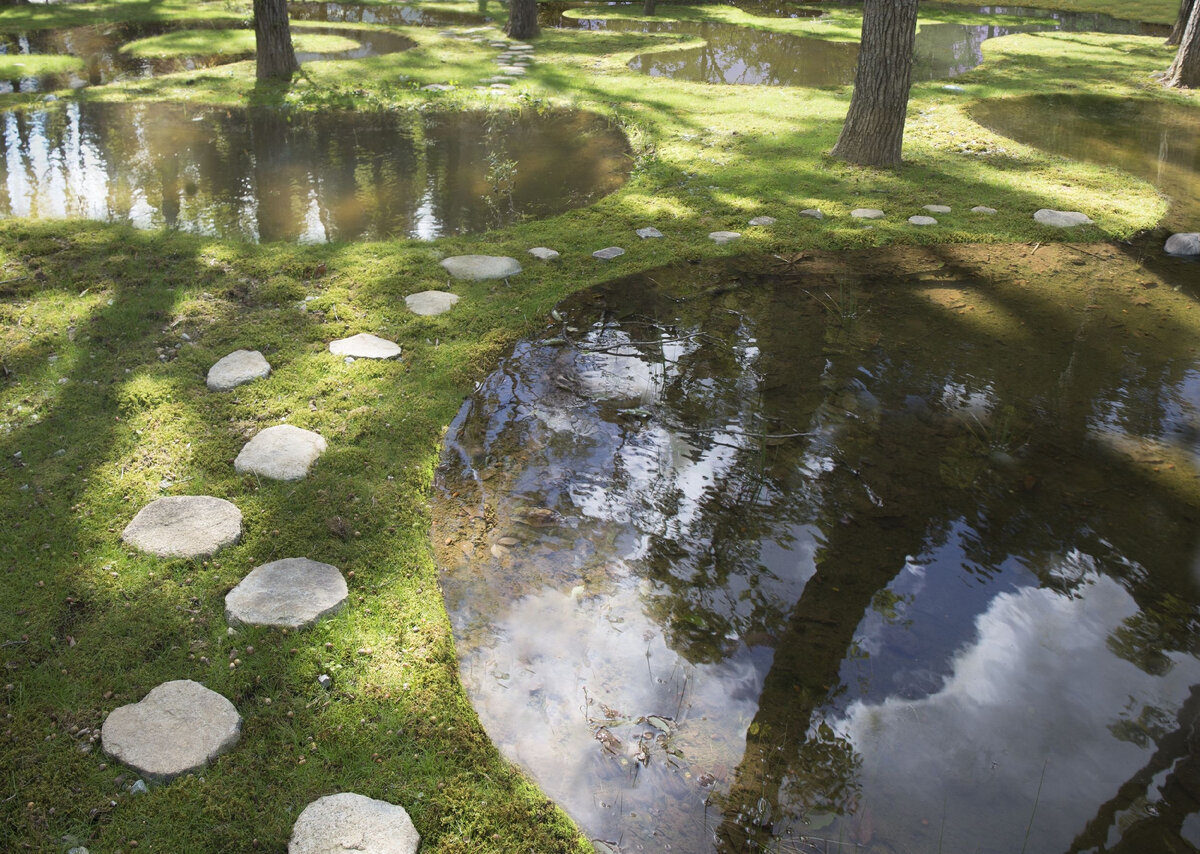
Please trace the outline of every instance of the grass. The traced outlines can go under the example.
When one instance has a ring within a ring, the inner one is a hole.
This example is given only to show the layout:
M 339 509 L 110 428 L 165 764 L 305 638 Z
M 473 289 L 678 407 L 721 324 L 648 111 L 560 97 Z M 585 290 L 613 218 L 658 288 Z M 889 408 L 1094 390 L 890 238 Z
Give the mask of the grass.
M 255 33 L 248 29 L 197 30 L 180 30 L 131 42 L 121 49 L 133 57 L 149 58 L 175 58 L 193 56 L 234 55 L 253 55 L 255 51 Z M 358 42 L 349 37 L 320 33 L 311 33 L 298 29 L 293 38 L 293 46 L 297 52 L 320 53 L 331 53 L 352 50 L 359 46 Z
M 1031 221 L 1039 206 L 1084 210 L 1097 221 L 1071 239 L 1123 238 L 1156 224 L 1168 204 L 1147 184 L 1118 171 L 1061 159 L 996 137 L 971 121 L 966 109 L 977 100 L 1067 89 L 1195 104 L 1195 94 L 1161 91 L 1148 76 L 1171 60 L 1157 39 L 1051 34 L 1017 36 L 986 43 L 984 65 L 959 79 L 966 92 L 950 93 L 938 81 L 914 87 L 904 167 L 891 173 L 854 169 L 828 158 L 850 91 L 705 86 L 644 77 L 625 68 L 630 57 L 673 37 L 550 31 L 537 40 L 537 64 L 509 94 L 479 93 L 469 87 L 494 73 L 494 50 L 418 28 L 395 28 L 418 44 L 402 54 L 306 65 L 305 76 L 285 91 L 255 85 L 251 61 L 58 95 L 97 100 L 281 101 L 297 109 L 535 109 L 567 103 L 608 114 L 627 130 L 636 152 L 633 173 L 624 189 L 587 208 L 489 233 L 418 242 L 259 246 L 86 222 L 0 221 L 0 510 L 8 531 L 0 546 L 0 771 L 0 849 L 61 851 L 76 843 L 108 851 L 282 851 L 298 811 L 316 796 L 347 789 L 405 805 L 432 852 L 584 851 L 587 847 L 568 819 L 504 761 L 488 741 L 458 683 L 453 643 L 429 541 L 429 502 L 441 435 L 465 394 L 519 336 L 538 329 L 562 296 L 608 278 L 684 259 L 702 261 L 742 252 L 784 253 L 916 243 L 1056 241 L 1065 236 Z M 92 736 L 107 714 L 168 679 L 193 678 L 230 697 L 246 719 L 242 743 L 203 772 L 138 796 L 126 793 L 134 775 L 102 757 Z M 349 576 L 351 606 L 315 628 L 298 633 L 226 628 L 222 597 L 253 565 L 301 555 L 337 565 Z M 243 541 L 208 561 L 155 560 L 121 547 L 119 532 L 141 506 L 162 494 L 209 494 L 234 500 L 247 520 Z M 0 30 L 121 20 L 245 20 L 248 3 L 112 2 L 5 7 Z M 331 446 L 308 479 L 285 485 L 237 475 L 230 462 L 250 434 L 283 421 L 322 432 Z M 415 318 L 402 306 L 405 294 L 447 287 L 437 259 L 457 253 L 524 254 L 539 244 L 564 253 L 554 266 L 531 260 L 512 284 L 455 284 L 463 301 L 443 318 Z M 212 362 L 238 347 L 261 349 L 274 367 L 271 377 L 223 395 L 206 392 L 202 378 Z M 327 341 L 364 330 L 402 343 L 402 360 L 347 364 L 326 352 Z M 955 207 L 935 229 L 912 230 L 903 221 L 931 201 Z M 891 214 L 868 231 L 848 219 L 850 209 L 879 206 Z M 718 15 L 745 24 L 737 10 L 663 8 L 666 15 Z M 624 245 L 628 254 L 604 266 L 588 253 L 605 245 Z M 743 231 L 742 242 L 718 248 L 705 235 L 720 228 Z M 633 229 L 653 223 L 668 234 L 659 241 L 632 240 Z M 3 107 L 40 106 L 40 94 L 0 96 Z M 779 220 L 772 228 L 747 228 L 747 219 L 767 212 Z M 853 33 L 849 16 L 836 18 L 826 37 Z M 987 220 L 964 213 L 978 203 L 1001 210 Z M 453 93 L 425 93 L 418 85 L 458 83 Z M 823 223 L 798 216 L 808 206 L 825 210 Z M 803 30 L 812 22 L 769 22 L 765 25 Z M 321 672 L 334 676 L 331 692 L 316 685 Z
M 0 79 L 11 80 L 26 77 L 37 77 L 67 73 L 83 68 L 83 61 L 73 56 L 34 54 L 0 54 Z

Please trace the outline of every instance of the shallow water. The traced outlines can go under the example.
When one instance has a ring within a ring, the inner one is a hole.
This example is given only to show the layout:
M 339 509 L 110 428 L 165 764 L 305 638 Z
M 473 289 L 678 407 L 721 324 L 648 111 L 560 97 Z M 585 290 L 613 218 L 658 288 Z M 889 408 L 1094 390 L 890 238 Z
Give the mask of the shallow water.
M 432 8 L 428 5 L 419 7 L 405 4 L 379 5 L 350 4 L 326 2 L 288 2 L 288 12 L 292 21 L 313 21 L 372 24 L 394 26 L 413 26 L 440 27 L 466 25 L 484 21 L 484 15 Z
M 572 814 L 590 836 L 629 851 L 1017 852 L 1184 850 L 1200 841 L 1200 803 L 1193 795 L 1200 754 L 1189 734 L 1200 715 L 1200 577 L 1200 314 L 1195 263 L 1123 256 L 1114 246 L 904 249 L 799 259 L 764 270 L 663 270 L 578 294 L 538 340 L 524 341 L 466 403 L 447 435 L 434 533 L 465 684 L 493 740 Z
M 515 114 L 477 113 L 282 113 L 271 110 L 236 110 L 169 104 L 129 105 L 72 102 L 56 110 L 0 113 L 4 150 L 0 168 L 0 215 L 45 218 L 83 217 L 253 240 L 298 240 L 302 242 L 400 237 L 432 239 L 445 234 L 482 231 L 526 218 L 547 216 L 588 204 L 623 185 L 631 165 L 629 144 L 621 131 L 594 114 L 561 110 Z
M 1113 166 L 1150 181 L 1173 202 L 1165 224 L 1185 232 L 1200 229 L 1200 109 L 1158 101 L 1114 98 L 1097 95 L 1055 95 L 984 101 L 971 108 L 972 118 L 995 132 L 1064 157 Z

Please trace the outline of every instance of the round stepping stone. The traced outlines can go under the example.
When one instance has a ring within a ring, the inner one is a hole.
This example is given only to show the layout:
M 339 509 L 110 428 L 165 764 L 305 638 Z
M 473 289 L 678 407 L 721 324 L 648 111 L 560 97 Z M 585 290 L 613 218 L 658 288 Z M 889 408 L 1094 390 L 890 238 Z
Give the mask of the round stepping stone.
M 534 51 L 535 47 L 533 45 L 525 43 L 511 43 L 508 48 L 513 51 Z
M 399 356 L 401 352 L 400 346 L 393 342 L 367 333 L 361 333 L 350 337 L 333 341 L 329 345 L 330 352 L 337 355 L 368 359 L 390 359 Z
M 505 76 L 514 77 L 520 77 L 526 75 L 526 70 L 523 66 L 507 65 L 503 65 L 498 68 Z
M 240 737 L 242 720 L 236 709 L 228 699 L 191 680 L 177 680 L 164 683 L 151 690 L 140 702 L 120 707 L 109 714 L 101 729 L 101 740 L 104 753 L 137 770 L 139 774 L 154 781 L 167 782 L 179 776 L 202 768 L 235 745 Z
M 455 279 L 476 281 L 505 278 L 518 274 L 523 270 L 515 258 L 503 256 L 465 255 L 446 258 L 439 263 Z
M 246 444 L 236 458 L 234 466 L 236 472 L 254 474 L 272 479 L 287 481 L 297 480 L 304 477 L 313 463 L 327 448 L 326 440 L 317 433 L 288 425 L 278 425 L 261 431 Z
M 773 224 L 777 221 L 775 218 L 768 216 L 759 216 L 751 219 L 749 222 L 749 226 L 769 226 Z
M 618 247 L 608 247 L 592 252 L 592 256 L 600 260 L 612 260 L 625 254 L 625 249 Z
M 876 220 L 884 218 L 885 214 L 882 210 L 876 209 L 856 209 L 851 211 L 852 218 Z
M 707 236 L 717 244 L 726 244 L 740 239 L 742 235 L 738 232 L 726 231 L 714 231 Z
M 952 212 L 951 206 L 933 204 L 923 205 L 923 209 L 933 214 L 948 214 Z
M 225 391 L 247 382 L 268 376 L 272 368 L 260 352 L 239 349 L 218 360 L 208 371 L 206 382 L 208 389 L 215 391 Z
M 399 806 L 353 793 L 340 793 L 319 798 L 308 805 L 296 820 L 288 847 L 288 854 L 336 854 L 348 851 L 358 851 L 370 854 L 416 854 L 420 844 L 420 837 L 406 811 Z
M 928 226 L 937 225 L 938 221 L 934 218 L 929 216 L 916 215 L 908 218 L 909 223 L 916 226 Z
M 987 206 L 980 205 L 972 208 L 970 212 L 988 215 L 996 214 L 998 210 Z
M 1168 254 L 1180 256 L 1200 256 L 1200 233 L 1194 232 L 1192 233 L 1180 233 L 1172 234 L 1165 243 L 1164 250 Z
M 637 236 L 643 239 L 655 239 L 664 237 L 663 233 L 655 227 L 644 227 L 636 230 Z
M 548 261 L 556 259 L 560 257 L 559 251 L 544 247 L 535 247 L 528 250 L 528 253 L 541 260 Z
M 1053 209 L 1041 209 L 1034 213 L 1034 220 L 1045 225 L 1062 228 L 1074 227 L 1083 224 L 1090 224 L 1094 222 L 1083 213 L 1052 210 Z
M 444 84 L 436 83 L 434 84 L 429 84 L 421 87 L 423 91 L 440 92 L 453 91 L 456 87 L 451 84 Z
M 824 219 L 824 213 L 818 209 L 810 209 L 801 210 L 799 213 L 800 216 L 808 217 L 820 220 Z
M 348 594 L 346 582 L 337 567 L 305 558 L 287 558 L 258 566 L 226 595 L 226 620 L 232 625 L 244 624 L 296 629 L 311 625 L 322 617 L 335 612 L 344 604 Z
M 235 505 L 225 500 L 209 496 L 166 496 L 152 502 L 141 509 L 123 531 L 121 540 L 141 550 L 165 558 L 194 558 L 207 556 L 239 540 L 242 532 L 242 514 Z
M 442 291 L 429 290 L 406 296 L 405 301 L 407 308 L 412 312 L 420 316 L 436 316 L 449 311 L 460 299 L 458 295 Z

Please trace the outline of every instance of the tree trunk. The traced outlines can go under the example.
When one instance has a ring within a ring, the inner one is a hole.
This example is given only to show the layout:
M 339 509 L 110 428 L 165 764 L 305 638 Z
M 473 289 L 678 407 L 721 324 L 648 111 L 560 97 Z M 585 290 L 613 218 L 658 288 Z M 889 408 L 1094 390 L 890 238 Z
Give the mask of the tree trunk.
M 509 16 L 505 31 L 509 37 L 519 39 L 528 39 L 539 35 L 537 0 L 510 0 L 509 7 Z
M 259 80 L 277 79 L 290 80 L 300 67 L 295 55 L 291 39 L 286 0 L 253 0 L 257 56 L 256 75 Z
M 1193 3 L 1177 54 L 1163 81 L 1165 86 L 1180 88 L 1200 88 L 1200 3 Z
M 1166 42 L 1167 46 L 1180 46 L 1184 32 L 1196 0 L 1182 0 L 1179 13 Z
M 864 0 L 862 36 L 852 99 L 842 131 L 832 152 L 833 156 L 861 165 L 888 167 L 899 165 L 910 89 L 917 17 L 917 0 Z
M 647 16 L 655 16 L 657 0 L 644 0 L 643 7 L 643 14 Z

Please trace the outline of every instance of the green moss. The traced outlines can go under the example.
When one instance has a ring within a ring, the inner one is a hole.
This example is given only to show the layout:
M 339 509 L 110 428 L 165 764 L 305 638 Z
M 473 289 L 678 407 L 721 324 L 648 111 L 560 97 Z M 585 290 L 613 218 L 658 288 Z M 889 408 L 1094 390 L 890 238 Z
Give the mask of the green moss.
M 26 77 L 39 77 L 66 73 L 83 69 L 83 60 L 72 56 L 31 54 L 0 54 L 0 79 L 11 80 Z
M 253 30 L 239 29 L 200 29 L 176 31 L 131 42 L 123 47 L 122 51 L 132 56 L 144 58 L 172 58 L 192 56 L 231 55 L 249 55 L 255 52 L 255 35 Z M 332 53 L 352 50 L 358 47 L 358 42 L 348 37 L 328 34 L 308 33 L 298 29 L 293 35 L 293 44 L 297 52 L 319 53 Z

